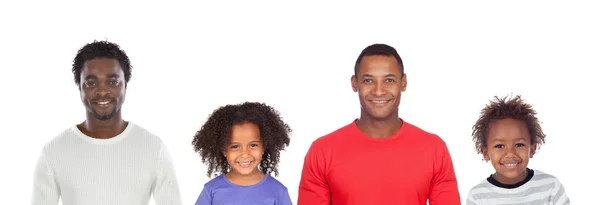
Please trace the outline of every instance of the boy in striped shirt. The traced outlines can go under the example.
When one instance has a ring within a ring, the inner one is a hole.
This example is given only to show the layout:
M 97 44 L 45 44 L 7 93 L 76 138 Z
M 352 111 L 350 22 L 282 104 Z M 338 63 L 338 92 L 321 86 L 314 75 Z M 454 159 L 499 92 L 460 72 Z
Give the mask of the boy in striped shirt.
M 527 168 L 529 158 L 532 158 L 535 152 L 545 141 L 545 135 L 536 116 L 537 112 L 528 104 L 523 101 L 519 95 L 510 99 L 497 97 L 481 111 L 479 119 L 473 127 L 472 135 L 478 154 L 482 154 L 486 162 L 491 162 L 496 172 L 472 188 L 469 192 L 466 205 L 496 205 L 505 204 L 568 205 L 570 202 L 562 185 L 556 177 L 541 171 Z

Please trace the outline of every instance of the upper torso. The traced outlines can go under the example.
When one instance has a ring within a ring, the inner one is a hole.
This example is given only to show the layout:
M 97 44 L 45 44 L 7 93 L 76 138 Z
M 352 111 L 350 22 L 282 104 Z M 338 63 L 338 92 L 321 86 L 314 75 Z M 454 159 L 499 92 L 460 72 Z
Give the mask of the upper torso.
M 439 137 L 421 130 L 413 125 L 405 123 L 398 133 L 387 138 L 375 139 L 361 133 L 355 125 L 351 124 L 315 141 L 314 146 L 315 155 L 322 155 L 322 162 L 319 168 L 323 171 L 324 177 L 331 194 L 331 201 L 333 205 L 383 204 L 414 204 L 425 205 L 428 199 L 433 181 L 440 162 L 439 156 L 445 151 L 441 146 L 446 146 Z M 301 182 L 301 189 L 310 185 Z M 453 172 L 450 178 L 455 180 Z M 452 187 L 456 185 L 454 180 Z M 299 200 L 307 202 L 311 200 Z
M 243 186 L 232 184 L 223 174 L 205 184 L 203 192 L 197 201 L 195 205 L 290 205 L 292 204 L 287 191 L 286 187 L 274 178 L 269 175 L 267 175 L 257 184 L 249 186 Z
M 48 165 L 52 170 L 53 176 L 59 188 L 63 205 L 79 205 L 83 204 L 90 205 L 98 204 L 125 205 L 147 205 L 151 194 L 151 188 L 156 177 L 157 163 L 163 143 L 155 136 L 135 124 L 130 123 L 123 133 L 112 138 L 106 139 L 96 139 L 86 136 L 74 126 L 66 131 L 45 146 L 44 153 Z

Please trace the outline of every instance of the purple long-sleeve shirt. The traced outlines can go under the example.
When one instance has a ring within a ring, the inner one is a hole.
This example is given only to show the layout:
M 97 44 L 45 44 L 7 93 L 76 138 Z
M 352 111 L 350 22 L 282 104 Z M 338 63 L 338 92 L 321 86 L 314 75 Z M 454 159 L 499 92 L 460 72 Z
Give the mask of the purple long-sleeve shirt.
M 205 184 L 203 189 L 195 204 L 196 205 L 292 205 L 292 202 L 290 198 L 286 187 L 276 179 L 267 174 L 258 184 L 247 186 L 243 186 L 232 184 L 223 174 L 216 177 Z

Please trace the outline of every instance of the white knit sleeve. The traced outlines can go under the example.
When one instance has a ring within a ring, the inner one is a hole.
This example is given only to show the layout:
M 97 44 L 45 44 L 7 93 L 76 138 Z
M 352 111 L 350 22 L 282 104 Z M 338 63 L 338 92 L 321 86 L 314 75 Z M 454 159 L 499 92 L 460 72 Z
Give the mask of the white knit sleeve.
M 48 163 L 46 154 L 43 151 L 37 162 L 34 172 L 34 177 L 33 192 L 31 204 L 34 205 L 57 205 L 59 200 L 60 194 L 60 190 L 58 185 L 55 179 L 52 169 Z
M 153 195 L 156 205 L 182 205 L 177 179 L 174 170 L 169 151 L 164 144 L 160 146 L 161 148 L 159 159 L 157 165 L 157 175 L 152 189 L 153 191 Z

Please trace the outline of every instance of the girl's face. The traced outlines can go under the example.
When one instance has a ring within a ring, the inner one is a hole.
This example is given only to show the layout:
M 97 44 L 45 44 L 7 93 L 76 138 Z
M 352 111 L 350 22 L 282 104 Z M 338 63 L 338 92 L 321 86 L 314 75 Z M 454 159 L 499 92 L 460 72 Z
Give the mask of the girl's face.
M 224 154 L 231 168 L 230 173 L 237 175 L 241 175 L 246 176 L 261 173 L 258 167 L 262 159 L 264 152 L 263 144 L 260 137 L 260 131 L 258 126 L 252 123 L 245 123 L 240 125 L 234 125 L 232 128 L 231 137 L 231 141 L 225 149 Z

